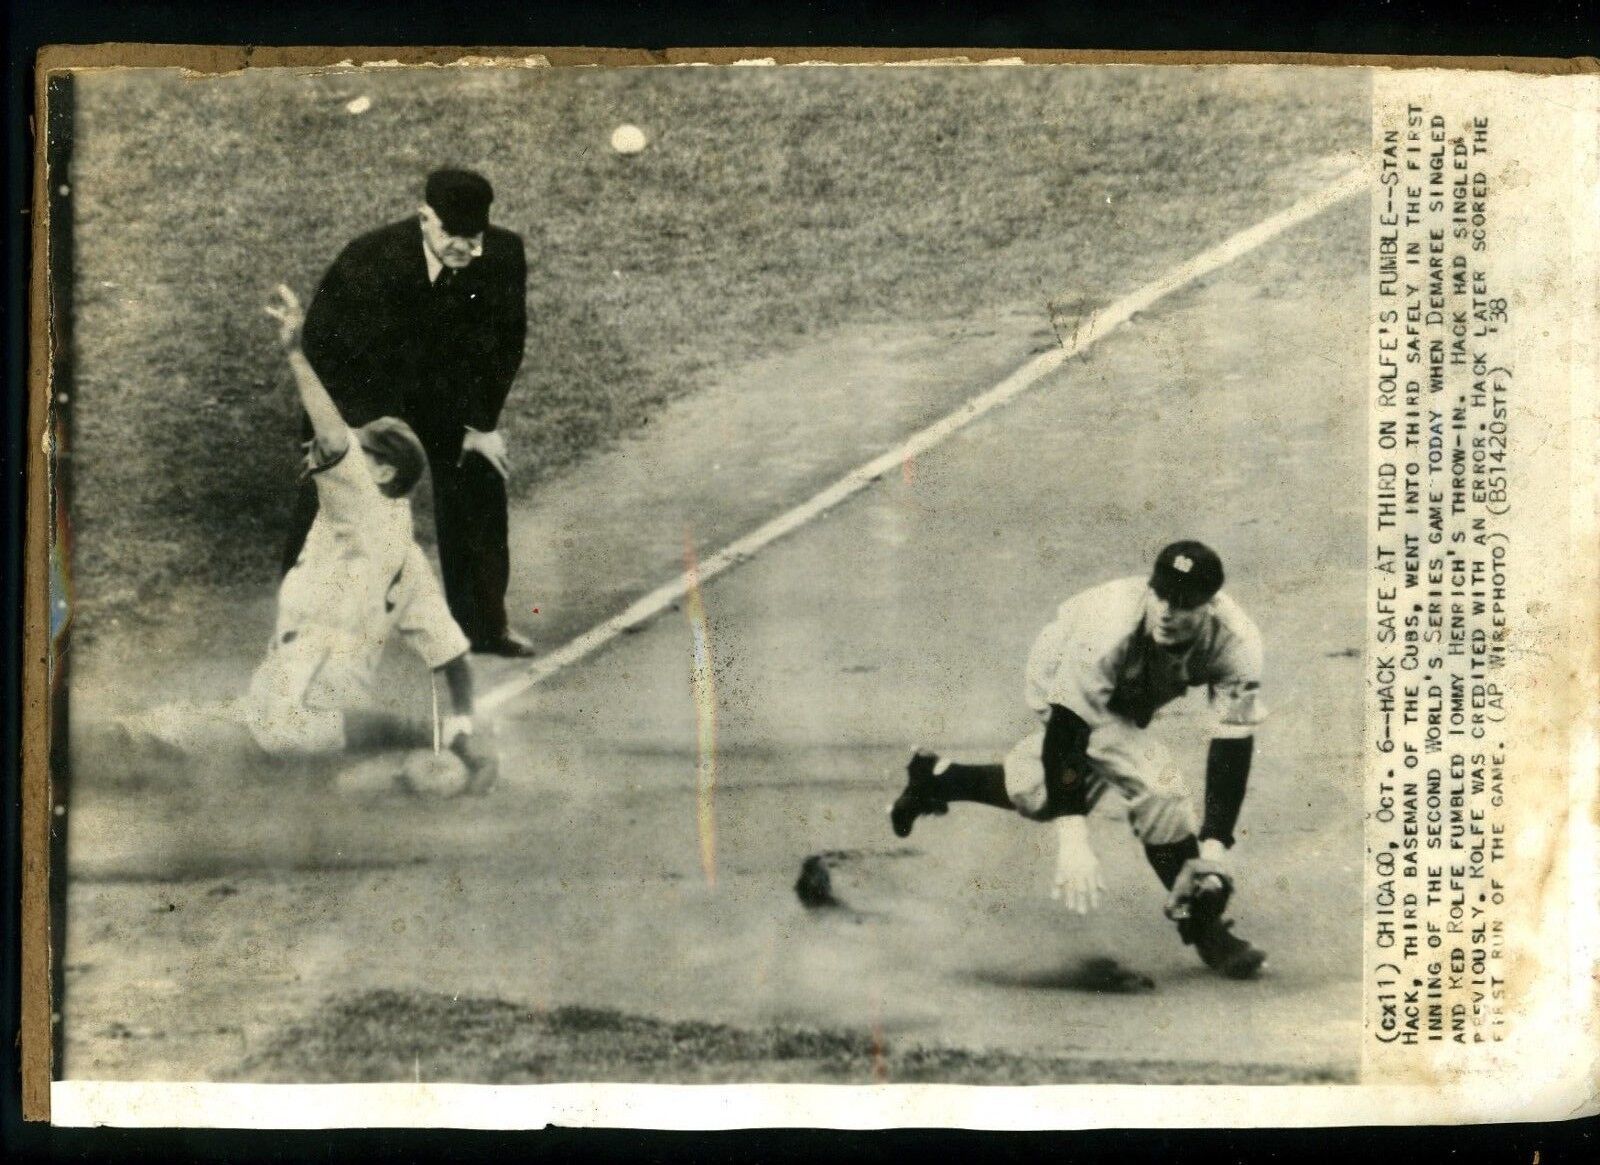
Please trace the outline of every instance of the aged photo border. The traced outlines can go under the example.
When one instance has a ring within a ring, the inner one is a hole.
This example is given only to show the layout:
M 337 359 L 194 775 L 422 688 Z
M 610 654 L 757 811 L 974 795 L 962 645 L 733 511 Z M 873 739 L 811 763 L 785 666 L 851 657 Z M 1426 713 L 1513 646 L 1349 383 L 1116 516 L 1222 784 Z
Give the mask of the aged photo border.
M 49 50 L 41 54 L 37 115 L 43 125 L 45 80 L 53 69 L 125 66 L 176 66 L 214 74 L 252 66 L 298 66 L 382 62 L 443 65 L 452 63 L 511 64 L 538 57 L 552 66 L 599 65 L 616 67 L 764 59 L 782 63 L 825 60 L 842 63 L 1017 59 L 1031 63 L 1226 64 L 1230 63 L 1353 64 L 1409 68 L 1446 67 L 1561 75 L 1596 71 L 1593 62 L 1506 58 L 1352 58 L 1313 54 L 1056 53 L 1029 50 L 679 49 L 659 53 L 581 49 L 277 48 L 244 49 L 201 46 L 108 45 Z M 25 1112 L 34 1119 L 48 1115 L 50 1009 L 45 937 L 50 931 L 49 865 L 39 857 L 51 847 L 48 765 L 49 692 L 37 665 L 24 668 L 23 913 L 23 1038 Z M 45 422 L 50 386 L 50 367 L 39 355 L 52 350 L 48 301 L 50 283 L 45 265 L 36 263 L 31 277 L 33 360 L 29 373 L 31 408 L 28 433 L 28 549 L 25 606 L 25 660 L 41 665 L 49 649 L 45 539 L 51 519 Z M 48 167 L 39 167 L 34 183 L 36 248 L 50 239 Z

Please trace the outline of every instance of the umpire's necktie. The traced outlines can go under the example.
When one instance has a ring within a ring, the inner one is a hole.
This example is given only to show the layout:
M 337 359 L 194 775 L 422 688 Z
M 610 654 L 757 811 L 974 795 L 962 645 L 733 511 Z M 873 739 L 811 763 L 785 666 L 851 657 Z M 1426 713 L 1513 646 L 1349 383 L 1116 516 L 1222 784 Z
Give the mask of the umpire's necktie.
M 459 273 L 457 269 L 449 266 L 443 266 L 433 283 L 434 290 L 439 293 L 446 293 L 456 280 Z

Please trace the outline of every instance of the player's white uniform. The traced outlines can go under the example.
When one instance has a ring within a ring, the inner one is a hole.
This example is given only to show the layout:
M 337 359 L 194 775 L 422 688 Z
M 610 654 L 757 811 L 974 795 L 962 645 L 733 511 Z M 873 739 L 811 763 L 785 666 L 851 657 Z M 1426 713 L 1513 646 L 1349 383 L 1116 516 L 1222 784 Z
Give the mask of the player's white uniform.
M 1197 638 L 1177 652 L 1162 648 L 1141 632 L 1148 580 L 1136 577 L 1113 580 L 1078 594 L 1061 605 L 1056 618 L 1038 637 L 1027 660 L 1025 699 L 1041 719 L 1048 719 L 1051 704 L 1064 706 L 1089 725 L 1087 799 L 1091 807 L 1111 789 L 1125 799 L 1134 833 L 1147 844 L 1170 844 L 1195 834 L 1196 822 L 1186 787 L 1161 745 L 1144 730 L 1157 709 L 1194 687 L 1204 685 L 1221 712 L 1214 736 L 1248 736 L 1266 715 L 1258 695 L 1264 662 L 1260 633 L 1242 609 L 1223 592 L 1215 595 Z M 1046 816 L 1046 792 L 1042 759 L 1042 730 L 1021 741 L 1004 760 L 1007 791 L 1019 812 L 1030 817 Z
M 369 461 L 353 432 L 345 454 L 309 467 L 317 483 L 319 510 L 296 565 L 285 574 L 280 590 L 276 625 L 267 656 L 254 674 L 243 708 L 250 733 L 265 751 L 283 756 L 337 751 L 345 744 L 343 710 L 366 699 L 386 641 L 397 631 L 431 668 L 437 668 L 469 650 L 468 642 L 449 611 L 429 562 L 414 540 L 409 499 L 384 496 L 372 476 Z

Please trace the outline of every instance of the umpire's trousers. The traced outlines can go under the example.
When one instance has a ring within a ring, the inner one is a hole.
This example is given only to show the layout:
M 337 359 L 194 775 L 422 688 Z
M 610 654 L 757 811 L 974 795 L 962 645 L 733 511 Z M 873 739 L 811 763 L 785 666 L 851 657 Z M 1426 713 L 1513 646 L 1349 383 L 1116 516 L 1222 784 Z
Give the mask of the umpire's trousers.
M 508 512 L 505 482 L 487 459 L 470 452 L 456 464 L 459 453 L 429 452 L 434 501 L 435 527 L 444 590 L 451 613 L 474 648 L 493 646 L 508 630 L 505 597 L 509 579 Z M 315 482 L 310 478 L 301 484 L 291 515 L 280 572 L 286 573 L 296 562 L 319 509 Z

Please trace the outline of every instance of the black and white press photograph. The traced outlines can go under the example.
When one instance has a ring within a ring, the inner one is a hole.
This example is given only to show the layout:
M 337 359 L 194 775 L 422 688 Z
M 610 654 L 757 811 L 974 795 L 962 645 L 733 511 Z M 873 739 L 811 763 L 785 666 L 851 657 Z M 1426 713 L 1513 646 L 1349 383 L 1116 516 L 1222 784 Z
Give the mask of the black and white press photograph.
M 1362 1035 L 1370 73 L 1357 67 L 1031 64 L 578 66 L 482 61 L 444 66 L 64 70 L 47 91 L 52 302 L 54 779 L 64 854 L 55 945 L 58 1080 L 262 1084 L 1358 1084 Z

